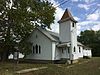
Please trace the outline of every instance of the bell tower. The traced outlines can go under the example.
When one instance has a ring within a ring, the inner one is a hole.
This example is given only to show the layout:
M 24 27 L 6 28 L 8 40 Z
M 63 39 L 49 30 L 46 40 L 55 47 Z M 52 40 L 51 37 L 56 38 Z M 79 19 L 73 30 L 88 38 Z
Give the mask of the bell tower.
M 75 56 L 72 55 L 77 52 L 77 29 L 76 24 L 77 22 L 73 17 L 68 9 L 66 9 L 61 19 L 58 21 L 59 25 L 59 34 L 61 43 L 65 43 L 63 42 L 68 43 L 70 43 L 70 55 L 71 53 L 70 58 L 71 60 L 75 59 Z M 77 55 L 76 58 L 77 60 Z

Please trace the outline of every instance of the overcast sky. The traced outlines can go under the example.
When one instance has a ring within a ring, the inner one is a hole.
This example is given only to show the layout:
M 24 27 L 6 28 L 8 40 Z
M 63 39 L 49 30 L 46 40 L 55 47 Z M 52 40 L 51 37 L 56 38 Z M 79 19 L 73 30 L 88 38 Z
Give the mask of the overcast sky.
M 78 22 L 77 25 L 77 30 L 78 28 L 77 33 L 78 34 L 81 32 L 79 31 L 83 31 L 87 29 L 90 30 L 91 29 L 95 30 L 99 30 L 100 28 L 100 0 L 69 0 L 69 1 L 58 7 L 57 8 L 55 16 L 55 23 L 51 25 L 52 31 L 60 33 L 59 32 L 59 24 L 57 22 L 59 21 L 63 14 L 66 8 L 68 8 L 71 12 L 74 17 Z M 55 8 L 57 6 L 65 1 L 68 1 L 66 0 L 49 0 L 50 2 L 54 4 Z

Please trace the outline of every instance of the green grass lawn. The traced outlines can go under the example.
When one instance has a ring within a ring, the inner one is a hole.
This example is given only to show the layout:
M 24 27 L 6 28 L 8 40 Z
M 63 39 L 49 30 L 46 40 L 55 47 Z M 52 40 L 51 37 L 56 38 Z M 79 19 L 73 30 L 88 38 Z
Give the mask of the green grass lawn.
M 14 71 L 16 70 L 20 70 L 24 69 L 33 68 L 44 66 L 45 68 L 46 66 L 49 68 L 46 69 L 35 71 L 27 73 L 21 74 L 19 75 L 100 75 L 100 57 L 94 57 L 90 59 L 80 59 L 79 63 L 73 64 L 74 65 L 59 64 L 18 64 L 18 65 L 11 63 L 0 63 L 0 75 L 14 75 Z M 86 62 L 87 61 L 89 62 Z

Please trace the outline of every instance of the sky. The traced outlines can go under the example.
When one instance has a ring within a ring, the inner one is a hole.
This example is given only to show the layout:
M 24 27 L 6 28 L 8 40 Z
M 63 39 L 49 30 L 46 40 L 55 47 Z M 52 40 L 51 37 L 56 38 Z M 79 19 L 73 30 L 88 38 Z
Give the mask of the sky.
M 53 24 L 51 26 L 51 30 L 52 28 L 51 32 L 52 31 L 59 33 L 59 24 L 57 23 L 61 18 L 63 14 L 66 9 L 67 8 L 68 8 L 75 19 L 76 20 L 78 21 L 77 26 L 77 35 L 79 35 L 81 31 L 88 30 L 96 30 L 94 31 L 100 30 L 100 0 L 69 0 L 68 1 L 67 3 L 66 1 L 68 0 L 53 0 L 49 0 L 52 4 L 53 2 L 53 6 L 56 7 L 55 19 Z M 58 5 L 64 2 L 66 2 L 60 6 Z

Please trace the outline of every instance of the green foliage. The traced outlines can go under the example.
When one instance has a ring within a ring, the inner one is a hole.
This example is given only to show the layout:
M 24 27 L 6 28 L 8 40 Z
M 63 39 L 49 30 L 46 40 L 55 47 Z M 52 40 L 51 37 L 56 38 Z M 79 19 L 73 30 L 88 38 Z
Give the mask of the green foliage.
M 0 48 L 2 48 L 2 51 L 11 50 L 16 46 L 19 46 L 20 50 L 23 49 L 29 48 L 25 45 L 27 45 L 26 40 L 27 37 L 28 39 L 29 34 L 32 32 L 35 27 L 40 26 L 50 28 L 50 24 L 54 22 L 55 16 L 54 18 L 55 9 L 50 2 L 49 2 L 45 0 L 12 0 L 12 3 L 11 0 L 0 0 Z M 25 48 L 22 47 L 27 47 Z
M 86 31 L 82 31 L 80 34 L 80 36 L 78 36 L 78 41 L 82 43 L 87 46 L 91 47 L 92 49 L 93 55 L 96 56 L 100 56 L 100 30 L 98 31 L 88 30 L 84 30 Z

